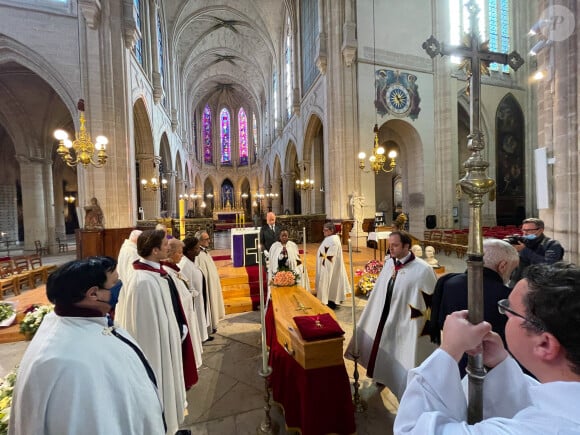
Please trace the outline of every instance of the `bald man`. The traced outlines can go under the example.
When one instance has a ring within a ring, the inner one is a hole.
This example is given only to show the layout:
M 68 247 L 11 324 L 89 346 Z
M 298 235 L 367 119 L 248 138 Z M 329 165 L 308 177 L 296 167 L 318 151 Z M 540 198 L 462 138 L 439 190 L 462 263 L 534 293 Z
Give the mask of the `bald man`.
M 133 230 L 130 234 L 128 239 L 126 239 L 120 249 L 118 256 L 118 261 L 117 270 L 120 280 L 127 283 L 133 271 L 132 263 L 140 258 L 137 252 L 137 240 L 143 231 L 139 230 Z

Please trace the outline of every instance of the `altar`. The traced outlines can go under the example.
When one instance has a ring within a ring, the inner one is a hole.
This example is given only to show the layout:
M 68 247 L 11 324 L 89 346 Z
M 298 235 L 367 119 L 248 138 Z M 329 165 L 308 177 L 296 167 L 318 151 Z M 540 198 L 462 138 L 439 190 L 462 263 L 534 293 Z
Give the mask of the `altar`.
M 250 266 L 258 264 L 258 254 L 259 234 L 260 230 L 252 228 L 232 228 L 230 236 L 231 256 L 234 267 Z

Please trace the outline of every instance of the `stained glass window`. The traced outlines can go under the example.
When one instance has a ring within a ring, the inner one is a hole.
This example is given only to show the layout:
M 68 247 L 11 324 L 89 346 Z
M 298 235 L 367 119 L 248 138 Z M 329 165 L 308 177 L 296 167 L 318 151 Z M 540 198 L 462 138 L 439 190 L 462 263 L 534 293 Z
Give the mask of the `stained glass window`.
M 489 39 L 489 47 L 490 51 L 507 53 L 511 50 L 510 31 L 510 0 L 477 0 L 477 4 L 479 8 L 479 34 L 482 41 Z M 460 45 L 464 34 L 470 31 L 469 13 L 464 4 L 466 0 L 450 0 L 450 11 L 451 45 Z M 494 63 L 489 66 L 493 70 L 509 73 L 509 66 Z M 452 60 L 455 64 L 460 62 L 459 58 L 452 57 Z
M 302 86 L 303 95 L 308 91 L 320 73 L 316 65 L 316 53 L 317 49 L 316 40 L 320 31 L 318 23 L 318 0 L 300 0 L 300 22 L 301 46 Z
M 137 60 L 139 64 L 143 66 L 143 51 L 142 28 L 142 18 L 141 20 L 142 11 L 141 0 L 133 0 L 136 21 L 136 25 L 139 31 L 138 34 L 137 39 L 134 46 L 134 53 Z
M 248 134 L 247 117 L 243 106 L 238 113 L 238 124 L 239 142 L 239 146 L 240 166 L 248 165 Z
M 253 124 L 252 127 L 253 131 L 254 149 L 254 158 L 257 159 L 258 149 L 258 128 L 255 113 L 252 114 L 253 119 L 252 120 Z
M 231 164 L 231 155 L 230 132 L 230 115 L 229 111 L 225 108 L 223 108 L 220 113 L 220 134 L 221 156 L 221 164 Z
M 290 17 L 288 17 L 287 20 L 286 44 L 285 51 L 285 57 L 286 91 L 286 99 L 287 119 L 291 118 L 292 112 L 292 34 L 290 24 Z
M 159 72 L 161 76 L 162 84 L 164 80 L 164 64 L 163 60 L 164 52 L 164 46 L 162 30 L 161 19 L 159 13 L 157 15 L 157 30 L 158 54 Z
M 277 88 L 278 86 L 276 70 L 275 72 L 274 70 L 272 79 L 273 83 L 273 95 L 274 117 L 274 129 L 278 129 L 278 95 Z
M 212 164 L 213 160 L 213 154 L 212 131 L 212 116 L 210 107 L 206 104 L 203 114 L 202 124 L 203 134 L 203 141 L 204 163 Z

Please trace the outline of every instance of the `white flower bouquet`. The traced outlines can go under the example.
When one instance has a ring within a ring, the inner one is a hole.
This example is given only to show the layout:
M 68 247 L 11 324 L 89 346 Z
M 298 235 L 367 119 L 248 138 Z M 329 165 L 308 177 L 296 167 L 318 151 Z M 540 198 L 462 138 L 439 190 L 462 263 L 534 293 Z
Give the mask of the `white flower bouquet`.
M 38 329 L 45 315 L 54 310 L 54 306 L 51 304 L 47 305 L 33 305 L 25 311 L 25 315 L 23 319 L 20 324 L 20 333 L 24 334 L 27 338 L 31 339 Z

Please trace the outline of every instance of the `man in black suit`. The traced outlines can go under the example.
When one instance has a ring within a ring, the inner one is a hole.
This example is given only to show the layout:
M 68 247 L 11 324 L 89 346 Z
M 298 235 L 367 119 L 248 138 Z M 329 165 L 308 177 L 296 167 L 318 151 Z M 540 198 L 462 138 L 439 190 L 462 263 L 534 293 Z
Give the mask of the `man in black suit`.
M 276 215 L 272 212 L 268 212 L 266 216 L 266 223 L 261 227 L 260 234 L 260 243 L 264 252 L 267 258 L 271 245 L 279 239 L 279 234 L 281 229 L 279 225 L 276 225 Z
M 499 313 L 497 306 L 498 300 L 507 299 L 512 290 L 505 285 L 509 280 L 511 274 L 518 265 L 519 257 L 515 248 L 505 241 L 498 239 L 486 239 L 483 243 L 484 262 L 483 279 L 484 320 L 490 323 L 494 332 L 500 335 L 505 345 L 505 328 L 507 317 Z M 442 328 L 447 315 L 454 312 L 467 309 L 467 272 L 458 274 L 451 274 L 447 279 L 445 275 L 439 279 L 434 291 L 431 321 L 433 330 L 431 335 L 432 341 L 439 342 L 439 332 Z M 465 354 L 459 364 L 461 376 L 465 375 L 465 370 L 467 363 L 467 358 Z

